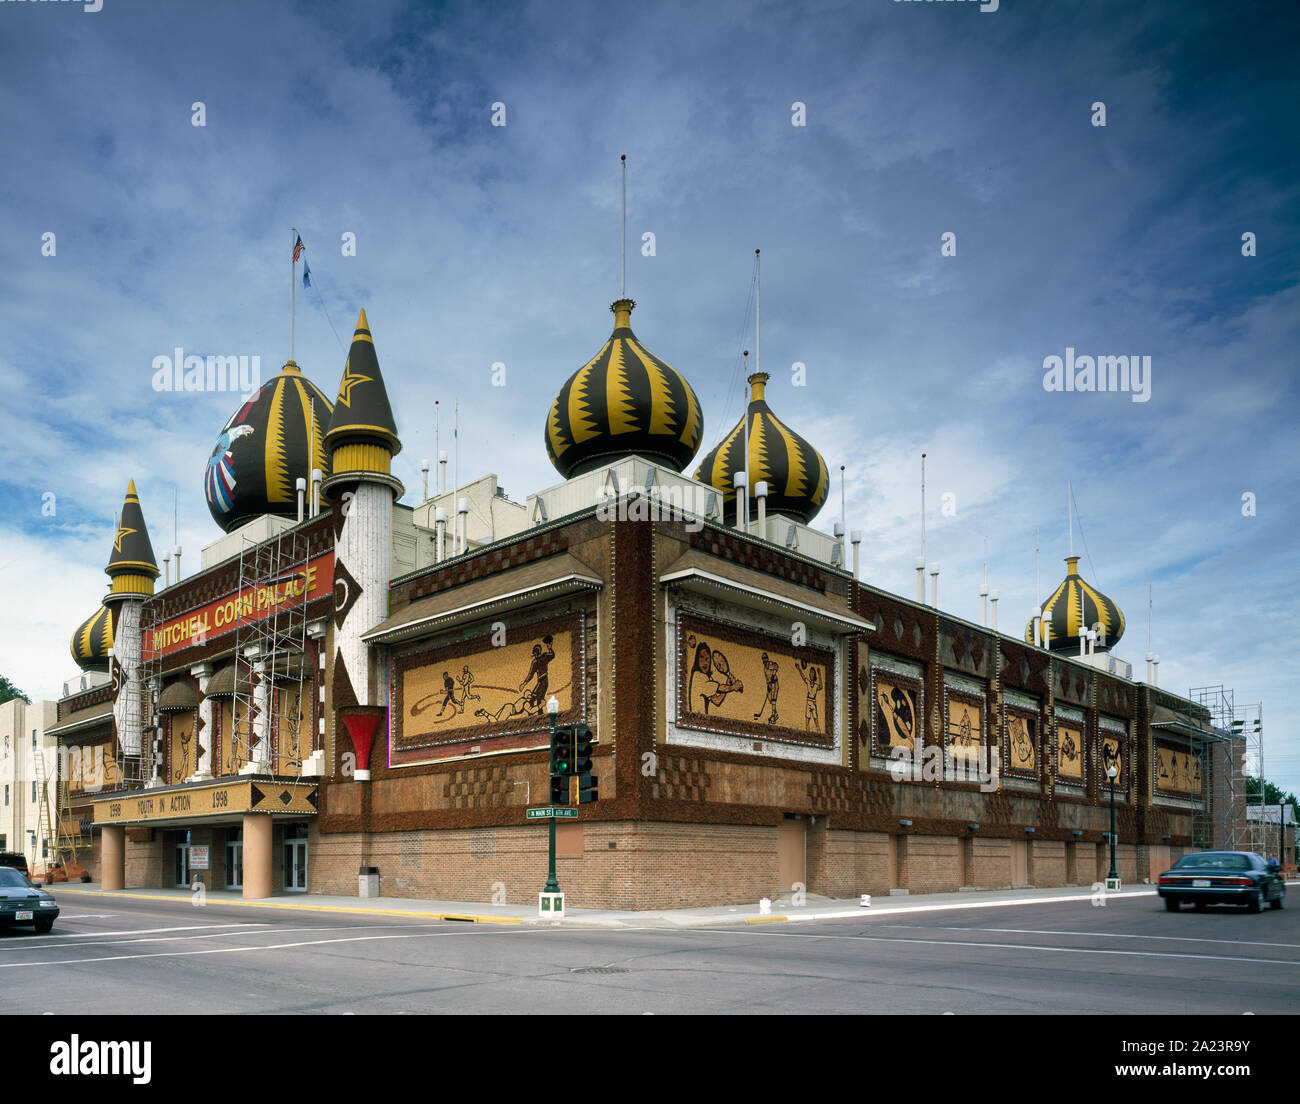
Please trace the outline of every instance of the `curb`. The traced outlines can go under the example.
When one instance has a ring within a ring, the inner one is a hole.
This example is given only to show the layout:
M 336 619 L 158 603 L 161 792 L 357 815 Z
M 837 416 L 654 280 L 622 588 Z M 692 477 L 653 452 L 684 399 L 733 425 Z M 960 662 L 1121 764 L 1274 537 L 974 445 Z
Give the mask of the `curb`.
M 220 900 L 218 904 L 228 907 L 265 908 L 292 911 L 309 911 L 343 913 L 357 915 L 380 915 L 508 925 L 521 925 L 528 922 L 525 918 L 446 912 L 433 912 L 365 907 L 332 906 L 303 904 L 283 904 L 278 902 L 249 900 L 230 901 Z M 184 899 L 178 896 L 158 895 L 97 890 L 61 890 L 55 895 L 72 894 L 112 899 L 165 901 L 177 902 Z

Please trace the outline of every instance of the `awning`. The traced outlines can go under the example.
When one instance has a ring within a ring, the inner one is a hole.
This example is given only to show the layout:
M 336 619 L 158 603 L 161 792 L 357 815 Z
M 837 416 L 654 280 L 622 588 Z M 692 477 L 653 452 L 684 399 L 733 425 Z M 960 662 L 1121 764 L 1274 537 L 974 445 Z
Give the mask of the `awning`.
M 1178 711 L 1155 703 L 1151 710 L 1150 727 L 1168 729 L 1185 736 L 1195 735 L 1204 739 L 1220 739 L 1225 737 L 1207 724 L 1201 717 Z
M 231 663 L 215 672 L 210 679 L 205 693 L 205 697 L 233 696 L 235 691 L 235 665 Z
M 458 623 L 480 619 L 499 609 L 516 609 L 578 592 L 600 590 L 604 585 L 588 567 L 569 553 L 562 553 L 417 600 L 362 635 L 362 639 L 372 644 L 392 644 L 441 631 Z
M 179 711 L 196 709 L 198 704 L 196 691 L 191 683 L 184 679 L 179 679 L 164 688 L 159 698 L 158 709 L 166 711 Z
M 68 714 L 62 722 L 46 730 L 47 735 L 64 738 L 76 735 L 89 734 L 98 728 L 107 727 L 111 733 L 112 711 L 112 701 L 107 701 Z
M 658 581 L 663 587 L 676 586 L 686 590 L 723 597 L 733 603 L 770 612 L 775 608 L 797 613 L 800 620 L 840 634 L 874 632 L 875 626 L 852 612 L 847 602 L 814 589 L 703 554 L 696 550 L 689 550 L 672 563 Z

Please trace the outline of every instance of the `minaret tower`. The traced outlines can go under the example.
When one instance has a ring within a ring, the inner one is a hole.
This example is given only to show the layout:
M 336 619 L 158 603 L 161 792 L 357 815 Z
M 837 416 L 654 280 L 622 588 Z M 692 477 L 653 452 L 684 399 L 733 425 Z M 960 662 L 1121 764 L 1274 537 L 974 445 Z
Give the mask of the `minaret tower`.
M 387 688 L 360 636 L 387 616 L 387 588 L 390 577 L 392 506 L 405 488 L 391 473 L 391 460 L 401 446 L 364 309 L 360 312 L 344 372 L 324 441 L 332 472 L 321 487 L 331 500 L 335 538 L 334 589 L 335 593 L 333 699 L 335 710 L 387 705 Z M 359 776 L 369 764 L 357 762 Z
M 140 757 L 143 749 L 144 702 L 140 674 L 142 658 L 141 613 L 145 600 L 153 594 L 155 581 L 160 575 L 133 479 L 128 486 L 109 562 L 104 570 L 111 580 L 109 592 L 102 601 L 112 614 L 112 659 L 110 666 L 114 696 L 113 714 L 115 731 L 124 757 Z

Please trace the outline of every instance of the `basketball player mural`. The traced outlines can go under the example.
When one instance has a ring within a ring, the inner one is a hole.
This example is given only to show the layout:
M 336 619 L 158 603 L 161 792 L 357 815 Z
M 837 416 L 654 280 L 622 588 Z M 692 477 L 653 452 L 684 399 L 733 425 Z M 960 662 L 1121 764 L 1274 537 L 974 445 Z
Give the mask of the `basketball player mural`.
M 798 672 L 806 687 L 807 693 L 805 716 L 805 731 L 815 726 L 820 730 L 821 725 L 819 720 L 818 697 L 823 689 L 821 679 L 820 668 L 809 666 L 806 660 L 800 660 L 798 666 Z

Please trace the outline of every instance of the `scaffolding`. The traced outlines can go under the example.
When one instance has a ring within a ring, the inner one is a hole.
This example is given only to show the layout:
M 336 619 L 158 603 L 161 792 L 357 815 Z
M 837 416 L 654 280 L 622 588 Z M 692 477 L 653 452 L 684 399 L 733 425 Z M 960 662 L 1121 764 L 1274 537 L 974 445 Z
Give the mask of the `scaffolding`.
M 117 778 L 114 789 L 133 790 L 161 784 L 158 772 L 161 762 L 160 740 L 161 736 L 160 720 L 157 708 L 162 678 L 162 653 L 155 646 L 155 633 L 163 628 L 166 615 L 165 606 L 161 595 L 144 600 L 140 608 L 139 623 L 141 644 L 140 661 L 138 666 L 139 698 L 130 694 L 125 683 L 130 671 L 118 666 L 114 675 L 115 692 L 119 698 L 124 694 L 125 698 L 115 751 Z M 139 755 L 128 754 L 125 733 L 139 732 Z M 122 616 L 127 612 L 125 602 Z
M 44 858 L 45 879 L 51 880 L 52 871 L 58 870 L 62 878 L 68 878 L 74 872 L 79 875 L 82 871 L 77 859 L 78 849 L 90 845 L 82 833 L 82 819 L 72 819 L 70 800 L 70 781 L 66 771 L 58 770 L 52 780 L 45 768 L 44 751 L 35 755 L 34 772 L 39 792 L 39 825 L 41 838 L 48 841 L 48 851 Z
M 1246 774 L 1260 769 L 1262 754 L 1258 731 L 1249 733 L 1244 719 L 1238 717 L 1234 689 L 1216 684 L 1189 689 L 1188 698 L 1201 714 L 1197 725 L 1189 715 L 1188 733 L 1189 750 L 1198 766 L 1203 783 L 1198 803 L 1193 812 L 1193 839 L 1196 847 L 1238 850 L 1245 846 Z
M 309 557 L 308 539 L 293 527 L 260 544 L 245 540 L 239 556 L 239 592 L 241 605 L 235 631 L 235 673 L 230 769 L 241 772 L 296 777 L 301 773 L 304 711 L 307 717 L 307 737 L 310 742 L 311 670 L 307 645 L 307 573 Z

